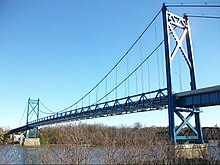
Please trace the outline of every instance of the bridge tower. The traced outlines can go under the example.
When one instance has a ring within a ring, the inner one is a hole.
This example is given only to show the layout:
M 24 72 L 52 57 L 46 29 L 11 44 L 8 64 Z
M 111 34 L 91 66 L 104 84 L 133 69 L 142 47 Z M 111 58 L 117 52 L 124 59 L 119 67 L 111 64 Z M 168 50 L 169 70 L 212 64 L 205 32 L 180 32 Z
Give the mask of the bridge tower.
M 163 22 L 163 26 L 165 50 L 166 74 L 167 88 L 168 102 L 168 106 L 169 128 L 169 137 L 175 143 L 179 140 L 187 140 L 192 141 L 196 143 L 203 143 L 203 138 L 201 126 L 200 121 L 200 109 L 195 107 L 186 108 L 182 107 L 176 107 L 174 97 L 172 90 L 172 83 L 171 79 L 172 75 L 171 71 L 172 61 L 176 54 L 179 49 L 184 58 L 189 69 L 190 79 L 190 90 L 195 90 L 196 88 L 195 72 L 194 67 L 194 61 L 192 48 L 192 44 L 190 30 L 189 22 L 187 16 L 181 17 L 174 14 L 168 11 L 167 10 L 167 6 L 163 3 L 162 12 Z M 176 127 L 175 124 L 175 115 L 181 120 L 181 124 Z M 171 49 L 170 40 L 172 39 L 176 45 Z M 184 134 L 184 127 L 188 128 L 188 135 L 186 135 L 186 131 Z M 190 119 L 194 119 L 194 125 L 190 124 Z M 177 31 L 181 31 L 181 35 L 179 37 Z M 183 42 L 185 39 L 186 45 L 183 46 Z M 186 114 L 187 115 L 183 115 L 183 113 Z
M 29 98 L 28 101 L 27 116 L 26 124 L 27 128 L 26 138 L 38 138 L 38 127 L 31 128 L 30 129 L 28 125 L 29 123 L 29 118 L 30 118 L 34 117 L 32 116 L 35 115 L 37 120 L 39 119 L 39 99 L 35 100 Z

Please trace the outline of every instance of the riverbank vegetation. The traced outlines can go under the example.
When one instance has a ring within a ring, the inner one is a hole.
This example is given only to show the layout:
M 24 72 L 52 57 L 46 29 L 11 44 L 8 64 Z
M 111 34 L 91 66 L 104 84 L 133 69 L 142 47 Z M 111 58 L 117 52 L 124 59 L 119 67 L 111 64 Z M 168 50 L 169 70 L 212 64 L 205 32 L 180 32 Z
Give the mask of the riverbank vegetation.
M 4 135 L 5 133 L 1 127 L 0 130 L 0 145 L 3 145 L 4 139 Z
M 37 147 L 30 151 L 31 147 L 26 150 L 28 154 L 25 155 L 25 163 L 44 164 L 52 164 L 56 163 L 63 164 L 220 164 L 220 146 L 219 142 L 220 138 L 220 131 L 219 127 L 205 128 L 203 130 L 205 140 L 214 143 L 213 147 L 209 146 L 209 151 L 202 149 L 196 149 L 200 156 L 194 157 L 182 157 L 172 144 L 168 139 L 168 127 L 144 127 L 138 122 L 131 127 L 122 126 L 118 127 L 111 127 L 100 124 L 91 125 L 83 124 L 74 124 L 45 127 L 39 129 L 39 135 L 41 142 L 41 147 Z M 185 132 L 188 132 L 186 128 Z
M 116 127 L 111 127 L 100 124 L 89 125 L 85 124 L 63 125 L 60 126 L 46 127 L 40 129 L 39 134 L 41 140 L 41 144 L 47 146 L 51 144 L 64 144 L 67 137 L 71 137 L 74 136 L 75 138 L 80 137 L 81 143 L 85 144 L 89 144 L 93 146 L 103 146 L 105 142 L 102 140 L 108 138 L 112 139 L 118 143 L 123 143 L 119 139 L 120 136 L 124 140 L 129 135 L 130 139 L 129 143 L 134 143 L 134 141 L 137 143 L 142 143 L 151 140 L 151 142 L 161 142 L 168 143 L 168 127 L 157 127 L 153 126 L 149 127 L 142 127 L 141 123 L 137 122 L 131 127 L 124 126 Z M 216 126 L 214 127 L 204 127 L 203 132 L 204 142 L 214 141 L 220 141 L 220 127 Z M 183 129 L 183 133 L 189 132 L 188 128 Z M 74 144 L 77 139 L 71 139 Z M 182 143 L 187 143 L 187 141 L 182 141 Z
M 18 154 L 18 153 L 15 148 L 14 148 L 9 145 L 5 145 L 5 144 L 9 144 L 13 142 L 12 141 L 11 139 L 4 139 L 4 135 L 9 131 L 6 129 L 0 128 L 0 164 L 9 164 L 13 163 L 18 159 L 20 158 L 20 154 Z
M 220 163 L 217 159 L 215 154 L 220 152 L 220 145 L 216 143 L 218 146 L 212 149 L 212 153 L 215 153 L 214 156 L 209 154 L 202 149 L 197 149 L 199 153 L 199 156 L 190 158 L 178 156 L 180 153 L 176 152 L 175 147 L 168 139 L 168 127 L 142 127 L 140 123 L 137 122 L 131 127 L 122 126 L 118 127 L 112 127 L 101 125 L 74 124 L 70 125 L 65 125 L 53 127 L 45 127 L 40 129 L 41 145 L 53 148 L 53 149 L 49 151 L 56 155 L 46 159 L 43 158 L 41 163 L 50 163 L 47 161 L 57 158 L 56 162 L 60 163 L 83 164 L 93 163 L 98 164 L 174 164 L 200 163 L 211 164 Z M 210 129 L 206 128 L 206 132 L 205 137 L 209 140 L 213 140 L 217 143 L 220 138 L 220 132 L 218 126 L 214 129 Z M 38 157 L 44 157 L 44 154 Z M 42 154 L 42 150 L 38 152 Z M 187 129 L 183 131 L 188 131 Z
M 7 144 L 12 142 L 12 140 L 8 138 L 6 140 L 4 136 L 8 131 L 8 129 L 6 129 L 0 128 L 0 146 L 6 144 L 7 142 Z

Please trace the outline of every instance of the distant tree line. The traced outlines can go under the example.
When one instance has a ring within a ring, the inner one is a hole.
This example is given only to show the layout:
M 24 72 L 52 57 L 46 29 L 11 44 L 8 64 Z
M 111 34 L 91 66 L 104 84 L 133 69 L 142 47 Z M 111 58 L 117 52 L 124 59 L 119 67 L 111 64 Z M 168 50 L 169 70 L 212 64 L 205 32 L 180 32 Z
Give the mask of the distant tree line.
M 4 132 L 2 128 L 0 128 L 0 145 L 3 145 L 4 137 L 5 132 Z
M 116 127 L 112 127 L 99 124 L 88 125 L 86 124 L 73 124 L 44 127 L 39 129 L 39 135 L 41 142 L 41 147 L 34 148 L 34 152 L 27 154 L 25 160 L 27 164 L 92 164 L 90 163 L 97 164 L 202 164 L 219 164 L 219 158 L 216 158 L 215 154 L 211 157 L 201 149 L 199 158 L 193 158 L 179 157 L 172 142 L 168 141 L 168 127 L 157 127 L 153 126 L 149 127 L 144 127 L 141 123 L 137 122 L 131 127 L 124 126 Z M 208 141 L 213 141 L 218 142 L 218 146 L 212 148 L 213 153 L 219 153 L 220 147 L 219 143 L 220 139 L 220 134 L 219 127 L 203 128 L 204 138 Z M 8 146 L 2 145 L 4 135 L 7 131 L 0 130 L 0 157 L 8 157 L 5 155 L 16 155 L 16 149 L 13 150 L 12 154 L 9 154 L 10 148 L 6 149 L 2 149 Z M 186 134 L 191 135 L 190 129 L 184 128 L 180 134 Z M 7 160 L 12 160 L 10 156 Z
M 64 125 L 40 128 L 40 132 L 41 144 L 44 146 L 48 146 L 45 149 L 39 148 L 38 153 L 38 160 L 41 162 L 30 162 L 33 163 L 54 163 L 77 164 L 89 164 L 94 161 L 97 164 L 170 164 L 213 164 L 220 163 L 217 159 L 209 156 L 201 150 L 201 156 L 198 158 L 189 159 L 187 158 L 177 157 L 177 153 L 175 151 L 175 147 L 168 139 L 168 127 L 144 127 L 138 122 L 131 127 L 122 126 L 120 127 L 112 127 L 99 124 L 90 125 L 84 124 L 78 124 Z M 204 137 L 214 140 L 220 140 L 220 136 L 219 128 L 204 128 Z M 219 152 L 219 147 L 213 149 L 214 153 Z M 182 133 L 186 133 L 190 131 L 185 128 Z M 53 153 L 48 156 L 48 153 Z M 56 147 L 55 151 L 53 147 Z M 57 156 L 50 156 L 55 155 Z
M 71 137 L 76 137 L 70 140 L 73 144 L 80 140 L 81 144 L 89 144 L 95 146 L 102 146 L 106 143 L 104 140 L 112 139 L 111 140 L 115 141 L 116 146 L 117 145 L 125 143 L 124 139 L 128 139 L 127 143 L 132 146 L 134 143 L 138 143 L 140 145 L 144 143 L 150 142 L 155 143 L 161 142 L 168 143 L 168 127 L 157 127 L 153 126 L 149 127 L 143 127 L 139 122 L 135 122 L 133 127 L 120 126 L 122 127 L 113 127 L 107 126 L 100 124 L 89 125 L 85 124 L 73 125 L 67 125 L 48 127 L 41 128 L 39 132 L 40 132 L 41 143 L 45 145 L 54 144 L 63 144 L 70 141 L 66 141 L 66 138 Z M 213 140 L 220 140 L 220 127 L 203 127 L 203 133 L 204 141 L 207 142 Z M 190 128 L 184 128 L 180 133 L 180 135 L 188 134 L 189 135 L 193 135 L 189 129 Z M 79 140 L 76 138 L 82 136 Z M 181 142 L 185 143 L 186 141 Z
M 138 144 L 142 145 L 144 143 L 155 142 L 162 139 L 158 133 L 162 130 L 166 130 L 167 133 L 167 128 L 165 127 L 145 127 L 143 128 L 139 125 L 135 124 L 134 127 L 128 127 L 124 126 L 118 127 L 112 127 L 99 124 L 90 125 L 84 124 L 80 124 L 78 125 L 67 125 L 51 127 L 45 127 L 40 129 L 40 133 L 39 135 L 41 139 L 42 144 L 48 145 L 49 144 L 63 144 L 68 143 L 70 142 L 74 144 L 79 142 L 83 144 L 89 144 L 93 146 L 105 146 L 106 142 L 110 140 L 115 143 L 116 147 L 124 143 L 126 143 L 130 145 L 130 146 Z M 70 138 L 72 139 L 67 139 Z

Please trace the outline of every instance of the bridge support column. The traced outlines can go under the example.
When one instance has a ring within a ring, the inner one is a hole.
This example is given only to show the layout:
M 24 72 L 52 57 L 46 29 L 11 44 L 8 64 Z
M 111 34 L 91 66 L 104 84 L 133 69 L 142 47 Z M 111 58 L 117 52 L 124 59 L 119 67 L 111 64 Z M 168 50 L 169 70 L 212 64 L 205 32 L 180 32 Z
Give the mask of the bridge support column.
M 24 137 L 23 133 L 20 134 L 20 138 L 19 145 L 22 146 L 23 145 L 23 141 Z
M 29 98 L 28 101 L 27 116 L 26 125 L 27 129 L 26 138 L 32 137 L 33 138 L 38 138 L 38 127 L 34 127 L 34 129 L 32 126 L 31 130 L 28 125 L 29 125 L 29 117 L 32 113 L 32 115 L 34 114 L 36 115 L 36 119 L 38 122 L 39 118 L 39 101 L 40 101 L 39 99 L 35 100 L 33 100 Z
M 25 138 L 24 141 L 24 146 L 40 146 L 40 138 Z
M 191 42 L 191 37 L 189 24 L 188 20 L 186 16 L 182 17 L 176 15 L 167 11 L 167 7 L 163 3 L 162 14 L 163 19 L 164 41 L 165 52 L 166 70 L 167 87 L 168 105 L 169 129 L 169 137 L 175 144 L 177 140 L 192 140 L 198 143 L 203 143 L 203 139 L 201 126 L 200 121 L 200 110 L 197 108 L 192 106 L 190 110 L 186 111 L 183 107 L 176 107 L 173 96 L 172 89 L 172 74 L 171 70 L 172 62 L 178 50 L 180 51 L 184 58 L 189 69 L 190 79 L 190 89 L 195 91 L 196 87 L 195 74 L 194 67 L 193 54 Z M 186 135 L 180 136 L 179 133 L 183 130 L 184 126 L 188 126 L 191 131 L 193 135 Z M 175 113 L 183 122 L 175 129 Z M 170 46 L 170 35 L 172 36 L 174 43 L 176 43 L 171 51 Z M 195 119 L 195 127 L 192 126 L 189 121 L 193 116 Z M 186 52 L 182 43 L 185 38 L 187 50 Z M 177 29 L 182 32 L 180 38 L 176 32 L 176 28 Z M 182 114 L 182 112 L 188 113 L 185 118 Z
M 175 130 L 174 113 L 175 108 L 173 104 L 172 88 L 171 77 L 171 65 L 170 58 L 169 53 L 170 55 L 169 44 L 169 35 L 168 31 L 169 31 L 167 23 L 167 10 L 165 5 L 164 3 L 162 10 L 163 21 L 164 31 L 164 35 L 165 53 L 166 71 L 167 88 L 168 102 L 168 111 L 169 129 L 169 139 L 172 141 L 176 142 Z

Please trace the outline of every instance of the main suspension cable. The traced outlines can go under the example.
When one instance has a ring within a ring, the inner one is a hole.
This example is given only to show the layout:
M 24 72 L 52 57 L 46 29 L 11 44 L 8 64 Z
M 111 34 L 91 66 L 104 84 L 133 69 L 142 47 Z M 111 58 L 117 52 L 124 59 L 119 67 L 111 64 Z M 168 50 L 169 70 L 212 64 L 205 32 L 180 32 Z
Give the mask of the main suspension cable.
M 206 1 L 204 4 L 199 3 L 201 4 L 196 3 L 198 4 L 194 3 L 195 4 L 183 4 L 185 3 L 176 4 L 166 3 L 166 6 L 169 7 L 178 7 L 176 8 L 181 7 L 179 8 L 183 7 L 186 8 L 184 7 L 189 8 L 220 8 L 220 5 L 216 3 L 217 4 L 212 4 L 212 5 L 207 3 Z
M 23 119 L 25 113 L 28 105 L 28 103 L 27 103 L 24 110 L 21 120 L 20 119 L 19 128 L 21 125 L 21 123 Z
M 155 20 L 159 15 L 161 12 L 161 8 L 159 11 L 151 21 L 140 35 L 131 46 L 127 51 L 119 60 L 101 80 L 87 93 L 80 99 L 76 102 L 68 107 L 64 109 L 59 111 L 60 112 L 66 111 L 67 110 L 71 108 L 81 101 L 83 99 L 89 95 L 95 88 L 96 90 L 96 87 L 100 85 L 110 74 L 119 64 L 128 54 L 133 48 L 136 44 L 141 38 L 144 34 L 149 28 Z
M 44 108 L 50 112 L 51 112 L 50 115 L 51 113 L 55 114 L 57 113 L 51 110 L 46 106 L 44 105 L 46 104 L 42 104 L 44 103 L 40 100 L 39 100 L 41 104 Z M 45 113 L 47 113 L 46 111 Z M 41 112 L 42 112 L 42 111 L 41 110 Z
M 107 95 L 104 96 L 97 101 L 93 104 L 92 105 L 92 106 L 95 105 L 103 99 L 108 95 L 110 94 L 120 86 L 131 76 L 146 62 L 155 52 L 162 44 L 164 41 L 163 39 L 152 52 L 138 65 L 126 78 L 122 81 L 114 88 L 109 92 L 108 91 Z
M 41 110 L 38 111 L 44 114 L 57 114 L 57 112 L 45 112 Z
M 197 15 L 185 14 L 187 17 L 198 18 L 211 19 L 220 19 L 220 16 L 214 16 L 202 14 L 201 15 Z

